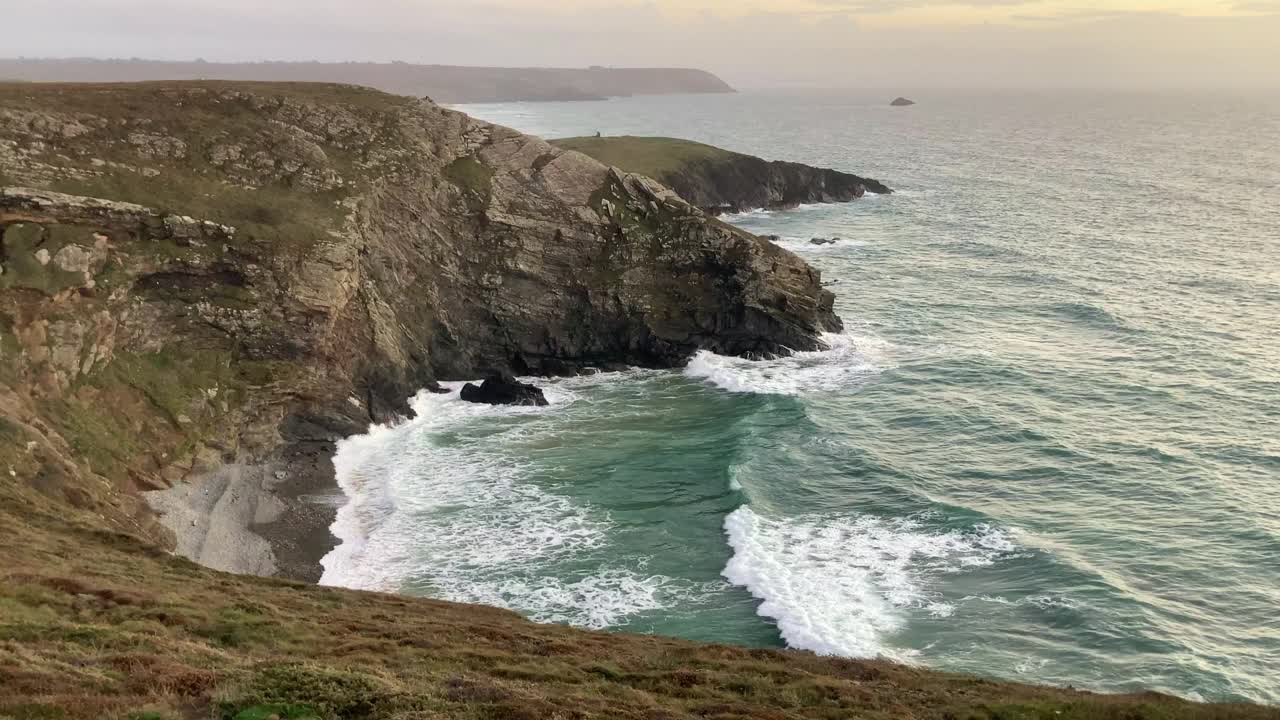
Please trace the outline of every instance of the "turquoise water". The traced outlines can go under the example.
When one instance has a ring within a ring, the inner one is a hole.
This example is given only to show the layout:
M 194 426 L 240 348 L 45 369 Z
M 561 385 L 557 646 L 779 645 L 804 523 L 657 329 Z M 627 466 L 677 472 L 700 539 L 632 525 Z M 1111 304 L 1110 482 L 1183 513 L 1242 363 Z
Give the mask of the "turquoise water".
M 550 137 L 593 133 L 679 135 L 751 153 L 845 169 L 879 178 L 900 192 L 853 203 L 729 217 L 752 232 L 777 235 L 834 281 L 846 333 L 827 337 L 832 349 L 759 364 L 702 353 L 683 370 L 599 375 L 547 382 L 549 409 L 497 409 L 460 403 L 455 395 L 418 397 L 418 419 L 347 441 L 337 456 L 340 480 L 351 499 L 334 528 L 344 544 L 326 560 L 326 582 L 504 605 L 544 621 L 857 656 L 883 656 L 939 668 L 1112 691 L 1152 688 L 1195 698 L 1280 702 L 1280 177 L 1280 98 L 1058 94 L 924 95 L 913 109 L 889 109 L 881 97 L 796 93 L 616 100 L 603 103 L 472 106 L 474 115 Z M 835 246 L 811 246 L 812 236 L 840 236 Z

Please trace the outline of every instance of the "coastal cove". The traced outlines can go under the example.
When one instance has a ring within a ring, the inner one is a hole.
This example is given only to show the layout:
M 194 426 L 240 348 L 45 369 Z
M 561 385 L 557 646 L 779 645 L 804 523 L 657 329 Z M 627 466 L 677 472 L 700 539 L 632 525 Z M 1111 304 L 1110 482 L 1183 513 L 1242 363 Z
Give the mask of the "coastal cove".
M 361 570 L 330 569 L 335 583 L 499 604 L 545 620 L 860 656 L 884 655 L 938 667 L 1110 690 L 1152 687 L 1193 697 L 1272 699 L 1270 648 L 1247 639 L 1276 606 L 1265 561 L 1278 547 L 1265 515 L 1243 510 L 1241 494 L 1266 493 L 1267 442 L 1243 425 L 1213 431 L 1240 434 L 1217 442 L 1195 438 L 1223 419 L 1209 409 L 1224 402 L 1264 427 L 1267 415 L 1247 377 L 1267 377 L 1268 334 L 1234 327 L 1225 345 L 1213 327 L 1187 324 L 1184 282 L 1256 289 L 1264 282 L 1243 258 L 1270 253 L 1255 229 L 1230 224 L 1237 212 L 1274 224 L 1251 179 L 1232 187 L 1233 212 L 1209 197 L 1140 174 L 1104 189 L 1086 178 L 1101 167 L 1058 173 L 999 164 L 967 148 L 987 143 L 1015 164 L 1035 155 L 989 115 L 943 103 L 947 116 L 897 118 L 876 98 L 836 103 L 824 95 L 743 95 L 727 98 L 618 100 L 586 113 L 553 105 L 469 106 L 467 111 L 549 136 L 582 134 L 686 136 L 767 157 L 788 157 L 894 180 L 895 195 L 724 218 L 805 255 L 832 283 L 847 330 L 827 354 L 759 365 L 707 355 L 677 374 L 554 382 L 562 404 L 534 415 L 476 416 L 434 397 L 421 425 L 378 451 L 361 445 L 369 475 L 411 456 L 365 521 L 375 531 Z M 1240 395 L 1216 397 L 1159 361 L 1161 349 L 1195 339 L 1248 362 Z M 800 137 L 752 133 L 735 116 L 782 130 L 820 112 L 860 118 L 854 136 L 828 135 L 847 157 Z M 1170 287 L 1107 274 L 1103 267 L 1127 267 L 1150 241 L 1194 270 Z M 1177 542 L 1179 497 L 1199 497 L 1222 539 L 1193 547 Z M 999 97 L 1032 144 L 1061 107 L 1041 97 Z M 1108 122 L 1136 122 L 1148 108 L 1131 99 L 1085 97 Z M 458 498 L 482 488 L 532 502 L 508 513 Z M 1120 404 L 1102 401 L 1106 389 L 1148 386 L 1167 372 L 1171 395 L 1120 394 Z M 1166 218 L 1144 214 L 1143 195 L 1183 198 Z M 491 566 L 480 560 L 514 535 L 518 561 Z M 1236 639 L 1210 651 L 1195 628 L 1205 621 Z M 1214 254 L 1183 242 L 1192 217 L 1199 231 L 1214 233 Z M 1172 137 L 1212 122 L 1191 112 L 1160 131 Z M 1172 434 L 1146 422 L 1185 409 L 1191 412 Z M 1075 267 L 1082 246 L 1116 264 Z M 1233 577 L 1237 592 L 1217 597 L 1212 572 Z M 1123 507 L 1133 536 L 1116 530 L 1107 505 Z M 1103 143 L 1086 155 L 1104 164 L 1121 151 Z M 1037 181 L 1056 187 L 1043 202 L 1023 184 Z M 1160 312 L 1139 298 L 1172 292 Z M 1221 477 L 1233 477 L 1225 496 L 1206 495 Z M 1159 142 L 1156 132 L 1114 142 Z M 1144 578 L 1158 567 L 1167 591 Z M 1154 107 L 1176 107 L 1179 99 L 1154 97 Z M 1239 444 L 1241 460 L 1215 443 Z M 818 236 L 842 238 L 834 245 L 813 245 Z M 990 133 L 960 139 L 985 122 Z M 1186 255 L 1227 266 L 1195 266 Z M 414 510 L 397 513 L 399 495 Z
M 1276 333 L 1265 269 L 1272 249 L 1220 203 L 1280 228 L 1264 192 L 1280 159 L 1264 156 L 1255 175 L 1215 175 L 1231 199 L 1187 195 L 1167 216 L 1114 201 L 1121 188 L 1144 200 L 1207 181 L 1179 174 L 1170 138 L 1200 129 L 1193 111 L 1144 136 L 1130 107 L 1100 100 L 1098 112 L 1140 136 L 1156 172 L 1102 187 L 1091 180 L 1121 149 L 1102 145 L 1084 170 L 1031 168 L 1025 147 L 980 157 L 968 144 L 1019 137 L 994 119 L 914 92 L 921 106 L 872 123 L 887 107 L 819 96 L 718 95 L 466 108 L 345 85 L 208 81 L 117 84 L 0 84 L 0 717 L 113 720 L 422 720 L 426 718 L 894 718 L 1003 720 L 1275 718 L 1274 641 L 1264 631 L 1274 602 L 1272 486 L 1255 481 L 1276 455 L 1267 427 Z M 464 402 L 465 383 L 501 375 L 536 383 L 529 407 Z M 612 157 L 621 134 L 679 151 L 668 175 Z M 1061 111 L 1024 98 L 1003 109 L 1023 129 Z M 1228 329 L 1194 303 L 1208 294 L 1243 313 Z M 1179 231 L 1192 220 L 1216 244 L 1211 258 Z M 829 118 L 820 132 L 784 137 L 800 116 Z M 1152 241 L 1187 274 L 1150 268 Z M 582 153 L 523 132 L 578 139 Z M 1188 351 L 1199 365 L 1171 365 Z

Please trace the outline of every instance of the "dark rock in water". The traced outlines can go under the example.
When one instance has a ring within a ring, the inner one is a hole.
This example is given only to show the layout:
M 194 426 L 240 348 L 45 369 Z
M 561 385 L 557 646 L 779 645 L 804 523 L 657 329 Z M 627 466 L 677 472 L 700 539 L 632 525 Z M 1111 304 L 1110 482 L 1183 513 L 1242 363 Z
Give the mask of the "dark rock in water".
M 910 106 L 916 104 L 915 102 L 911 100 L 904 97 L 896 97 L 889 105 L 896 107 L 901 107 Z
M 461 399 L 468 402 L 497 405 L 544 406 L 548 405 L 542 390 L 533 385 L 521 382 L 509 375 L 494 375 L 485 380 L 478 386 L 468 382 L 462 389 L 460 395 Z
M 782 240 L 781 236 L 775 234 L 773 235 L 765 235 L 759 236 L 763 239 L 776 243 Z
M 835 244 L 840 238 L 829 238 L 831 239 L 816 237 L 810 240 L 811 244 L 820 245 Z

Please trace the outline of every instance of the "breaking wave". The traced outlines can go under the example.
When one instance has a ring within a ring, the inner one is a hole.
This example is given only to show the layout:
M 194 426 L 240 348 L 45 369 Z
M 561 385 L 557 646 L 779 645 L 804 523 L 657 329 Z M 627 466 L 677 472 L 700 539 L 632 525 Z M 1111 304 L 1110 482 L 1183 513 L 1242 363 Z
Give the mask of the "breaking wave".
M 905 625 L 908 609 L 947 618 L 955 607 L 929 588 L 932 579 L 941 574 L 990 564 L 1016 547 L 1004 531 L 983 524 L 966 531 L 931 531 L 911 518 L 885 519 L 869 516 L 841 517 L 815 516 L 775 519 L 757 514 L 750 506 L 742 506 L 725 518 L 725 531 L 734 553 L 722 574 L 732 583 L 743 587 L 762 602 L 757 613 L 773 619 L 787 645 L 821 654 L 860 657 L 884 657 L 908 662 L 914 653 L 892 648 L 886 638 Z
M 323 584 L 382 591 L 399 591 L 460 602 L 481 603 L 514 609 L 538 621 L 566 623 L 596 629 L 625 625 L 629 616 L 688 599 L 693 590 L 664 576 L 642 573 L 643 559 L 623 558 L 585 570 L 574 569 L 582 555 L 605 548 L 611 524 L 608 514 L 544 490 L 527 480 L 531 467 L 503 452 L 504 441 L 540 431 L 536 424 L 518 416 L 551 413 L 575 399 L 572 380 L 545 388 L 550 408 L 494 407 L 463 402 L 457 397 L 461 384 L 452 384 L 449 395 L 420 394 L 411 402 L 417 417 L 395 427 L 375 426 L 366 434 L 340 441 L 334 460 L 338 483 L 348 498 L 330 529 L 341 543 L 323 559 Z
M 691 358 L 684 371 L 687 376 L 702 379 L 723 389 L 735 392 L 790 395 L 852 390 L 868 378 L 877 374 L 892 365 L 892 344 L 872 336 L 827 333 L 821 338 L 828 349 L 793 353 L 788 356 L 762 362 L 701 351 Z

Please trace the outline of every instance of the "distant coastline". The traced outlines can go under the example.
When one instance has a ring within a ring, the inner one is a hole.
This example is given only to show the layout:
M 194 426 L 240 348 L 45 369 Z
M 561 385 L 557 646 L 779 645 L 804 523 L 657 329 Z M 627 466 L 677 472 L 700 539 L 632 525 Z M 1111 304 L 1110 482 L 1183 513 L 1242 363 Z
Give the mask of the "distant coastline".
M 338 83 L 366 86 L 398 95 L 427 96 L 440 103 L 472 103 L 538 101 L 587 101 L 635 95 L 732 93 L 736 90 L 709 71 L 683 68 L 511 68 L 357 62 L 345 63 L 295 62 L 220 63 L 198 61 L 162 61 L 130 59 L 56 58 L 46 59 L 0 58 L 0 77 L 7 81 L 64 82 L 141 82 L 163 80 L 211 80 Z

